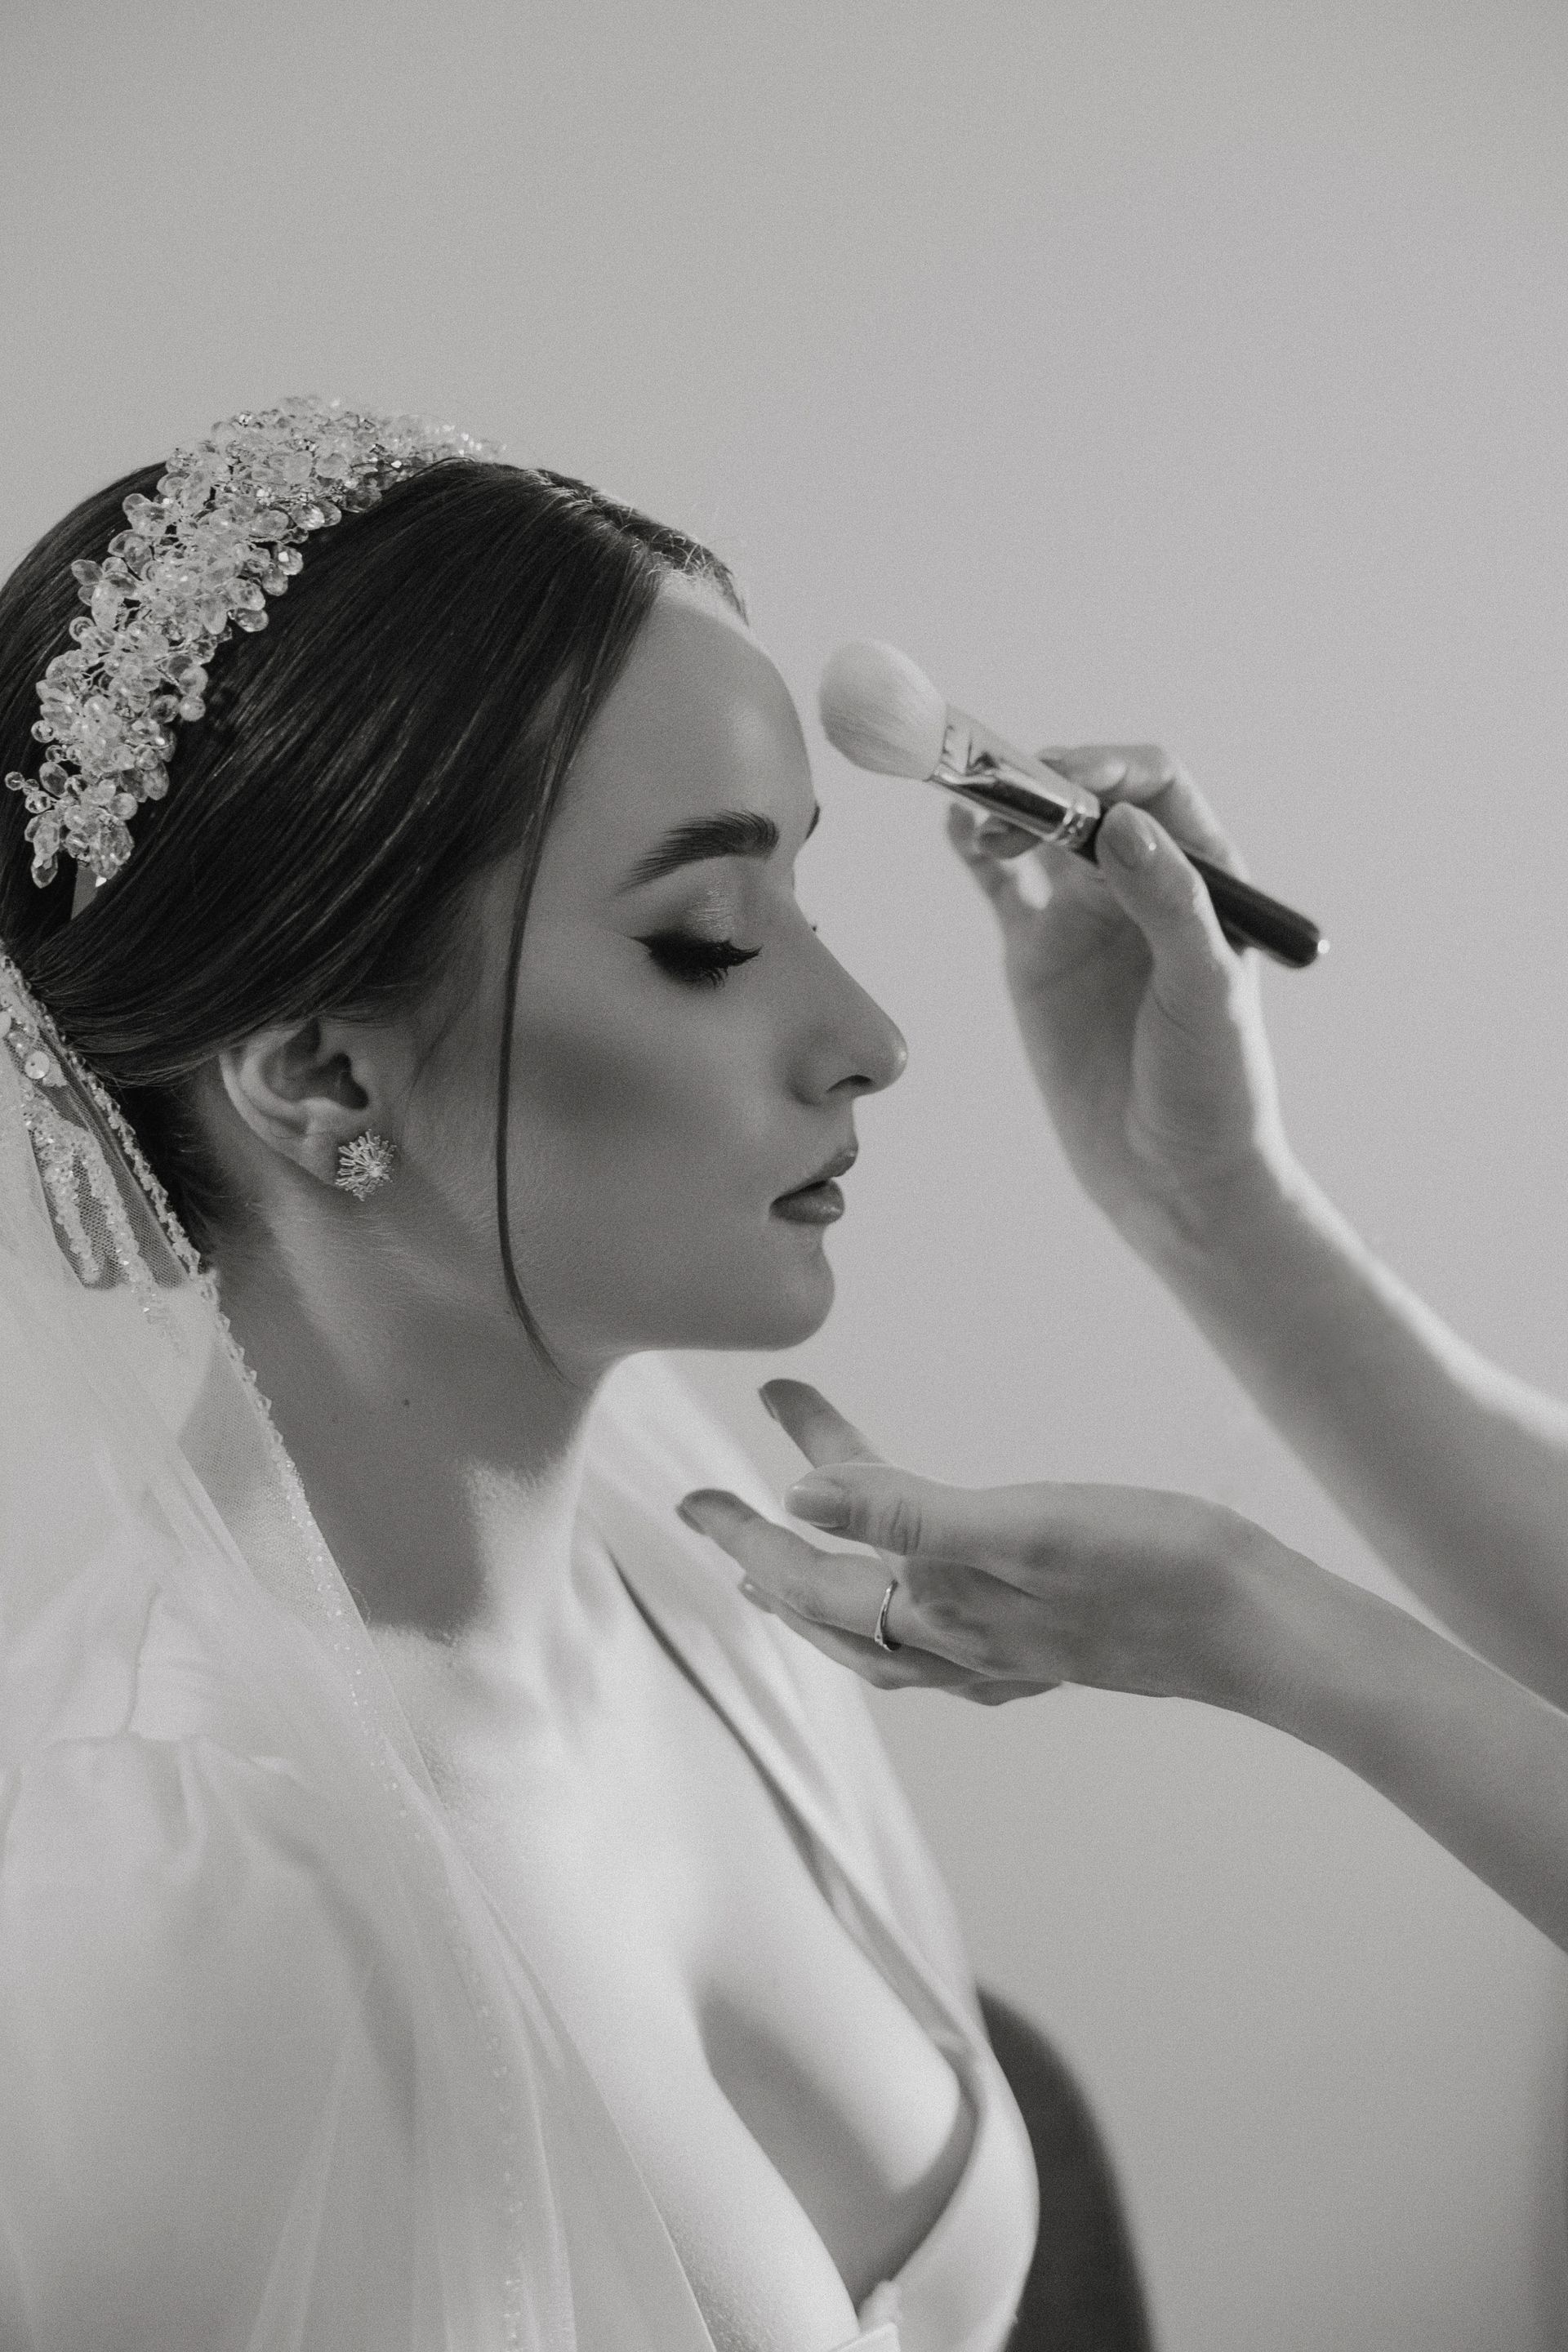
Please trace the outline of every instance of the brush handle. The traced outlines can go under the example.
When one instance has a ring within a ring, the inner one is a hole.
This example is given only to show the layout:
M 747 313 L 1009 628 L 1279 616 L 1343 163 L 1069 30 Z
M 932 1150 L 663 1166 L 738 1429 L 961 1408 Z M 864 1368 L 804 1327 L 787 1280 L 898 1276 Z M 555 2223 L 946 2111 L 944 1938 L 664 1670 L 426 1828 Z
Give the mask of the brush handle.
M 942 755 L 929 779 L 980 808 L 981 812 L 1095 862 L 1097 836 L 1106 811 L 1095 794 L 1042 761 L 1031 761 L 963 713 L 950 709 Z M 1315 924 L 1304 915 L 1185 848 L 1183 853 L 1204 879 L 1227 941 L 1237 950 L 1254 945 L 1277 961 L 1294 970 L 1311 967 L 1328 945 Z
M 1254 945 L 1276 961 L 1293 969 L 1307 969 L 1316 962 L 1328 945 L 1316 925 L 1305 916 L 1188 849 L 1183 853 L 1203 878 L 1228 943 L 1237 950 Z M 1079 855 L 1095 857 L 1093 835 L 1079 845 Z
M 1305 916 L 1197 855 L 1186 851 L 1189 861 L 1202 876 L 1226 937 L 1232 946 L 1255 946 L 1279 962 L 1293 969 L 1310 968 L 1325 950 L 1326 942 L 1317 926 Z

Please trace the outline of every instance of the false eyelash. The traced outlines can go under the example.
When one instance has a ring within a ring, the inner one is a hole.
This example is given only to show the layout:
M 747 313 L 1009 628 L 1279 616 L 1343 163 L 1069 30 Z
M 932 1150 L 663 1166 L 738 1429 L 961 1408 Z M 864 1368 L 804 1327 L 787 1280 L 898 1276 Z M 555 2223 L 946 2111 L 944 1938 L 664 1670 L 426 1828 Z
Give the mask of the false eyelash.
M 661 969 L 689 985 L 715 987 L 722 983 L 729 971 L 753 960 L 760 951 L 739 949 L 732 941 L 713 940 L 694 934 L 673 930 L 647 936 L 642 941 Z

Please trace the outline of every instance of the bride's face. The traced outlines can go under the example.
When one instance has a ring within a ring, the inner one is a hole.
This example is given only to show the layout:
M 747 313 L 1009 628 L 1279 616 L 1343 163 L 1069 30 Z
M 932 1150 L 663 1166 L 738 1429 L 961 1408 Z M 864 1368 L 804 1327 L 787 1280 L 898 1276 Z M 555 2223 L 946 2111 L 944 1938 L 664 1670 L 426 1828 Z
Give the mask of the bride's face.
M 548 833 L 527 918 L 517 982 L 508 1139 L 510 1235 L 522 1293 L 554 1351 L 587 1366 L 646 1347 L 772 1347 L 795 1343 L 818 1328 L 833 1299 L 823 1223 L 784 1199 L 853 1148 L 856 1101 L 892 1082 L 906 1059 L 900 1033 L 818 939 L 795 895 L 795 864 L 817 815 L 805 749 L 788 690 L 749 632 L 707 590 L 668 583 L 579 752 Z M 484 974 L 409 1102 L 403 1143 L 475 1244 L 493 1231 L 494 1041 L 499 1033 L 516 877 L 511 864 L 477 894 L 476 964 Z

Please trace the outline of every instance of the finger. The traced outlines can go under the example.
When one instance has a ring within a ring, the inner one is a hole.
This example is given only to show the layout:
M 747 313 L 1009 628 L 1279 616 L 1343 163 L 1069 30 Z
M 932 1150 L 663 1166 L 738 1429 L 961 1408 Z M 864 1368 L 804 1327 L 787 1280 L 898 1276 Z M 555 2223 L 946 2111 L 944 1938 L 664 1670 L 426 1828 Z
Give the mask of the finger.
M 989 1679 L 937 1654 L 910 1643 L 900 1644 L 891 1655 L 872 1642 L 828 1627 L 750 1592 L 747 1597 L 837 1663 L 849 1667 L 875 1687 L 889 1689 L 922 1687 L 942 1690 L 986 1706 L 1003 1705 L 1015 1698 L 1039 1696 L 1061 1686 L 1057 1682 Z
M 888 1690 L 921 1686 L 963 1693 L 976 1680 L 972 1669 L 904 1643 L 890 1653 L 867 1638 L 825 1623 L 777 1603 L 773 1604 L 769 1612 L 835 1662 L 849 1667 L 875 1687 Z
M 1109 812 L 1098 835 L 1097 859 L 1110 894 L 1141 931 L 1153 961 L 1155 986 L 1169 1014 L 1179 1019 L 1184 1006 L 1209 1005 L 1230 987 L 1236 966 L 1205 882 L 1163 827 L 1145 810 L 1119 805 Z
M 976 1678 L 963 1695 L 976 1703 L 986 1706 L 999 1706 L 1018 1698 L 1040 1696 L 1065 1686 L 1060 1682 L 989 1682 Z
M 1054 877 L 1076 865 L 1090 875 L 1093 866 L 998 816 L 982 814 L 973 805 L 961 801 L 951 803 L 947 813 L 947 834 L 984 888 L 999 881 L 1005 888 L 1014 877 L 1000 871 L 1000 864 L 1032 850 Z
M 1028 895 L 1020 884 L 1018 863 L 1006 863 L 980 845 L 984 829 L 966 804 L 955 803 L 948 812 L 947 835 L 995 914 L 1006 949 L 1029 939 L 1040 917 L 1038 897 Z M 1045 870 L 1053 895 L 1065 885 L 1073 888 L 1073 878 L 1064 871 L 1069 866 L 1081 866 L 1083 877 L 1098 892 L 1091 863 L 1075 858 L 1031 837 L 1028 846 L 1037 854 L 1032 864 Z
M 1015 875 L 979 845 L 984 825 L 966 803 L 954 803 L 948 809 L 946 822 L 948 837 L 1000 918 L 1023 903 Z
M 868 1635 L 877 1622 L 889 1576 L 882 1562 L 852 1551 L 825 1553 L 724 1490 L 700 1489 L 685 1496 L 676 1508 L 684 1522 L 717 1543 L 769 1597 L 812 1621 L 841 1630 L 858 1629 Z
M 1236 845 L 1211 806 L 1179 763 L 1158 745 L 1089 745 L 1048 748 L 1037 756 L 1108 803 L 1128 800 L 1149 810 L 1174 838 L 1244 877 L 1246 868 Z
M 1037 835 L 1000 817 L 992 816 L 982 820 L 973 836 L 976 852 L 1002 860 L 1010 859 L 1037 847 L 1040 844 Z
M 863 1434 L 808 1382 L 784 1378 L 768 1381 L 757 1391 L 766 1410 L 815 1465 L 847 1461 L 879 1461 L 882 1458 Z
M 676 1507 L 683 1521 L 713 1540 L 742 1568 L 752 1599 L 823 1631 L 862 1642 L 881 1656 L 888 1654 L 870 1638 L 879 1622 L 894 1649 L 921 1650 L 964 1675 L 994 1671 L 984 1631 L 987 1603 L 973 1597 L 983 1586 L 994 1595 L 994 1604 L 1005 1614 L 1018 1598 L 975 1571 L 943 1571 L 930 1614 L 903 1575 L 895 1578 L 886 1616 L 881 1613 L 890 1580 L 886 1562 L 850 1551 L 824 1553 L 724 1490 L 698 1489 Z M 1016 1637 L 1009 1629 L 994 1667 L 1004 1675 L 1016 1672 Z M 971 1589 L 965 1605 L 955 1605 L 952 1595 L 958 1583 Z
M 887 1463 L 844 1463 L 806 1474 L 789 1489 L 784 1500 L 791 1514 L 816 1527 L 899 1557 L 949 1563 L 973 1560 L 1012 1559 L 1030 1540 L 1034 1525 L 1019 1496 L 1044 1496 L 1047 1489 L 965 1488 L 943 1486 Z

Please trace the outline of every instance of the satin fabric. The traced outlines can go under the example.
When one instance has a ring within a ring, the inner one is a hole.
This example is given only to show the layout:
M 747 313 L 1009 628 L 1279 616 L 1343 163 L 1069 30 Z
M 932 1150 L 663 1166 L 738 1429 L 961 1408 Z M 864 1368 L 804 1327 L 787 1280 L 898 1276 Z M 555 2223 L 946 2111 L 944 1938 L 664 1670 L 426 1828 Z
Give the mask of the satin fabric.
M 645 1356 L 618 1367 L 596 1403 L 579 1522 L 579 1541 L 602 1541 L 652 1620 L 795 1818 L 825 1899 L 954 2066 L 974 2116 L 973 2137 L 963 2176 L 925 2242 L 861 2307 L 861 2352 L 998 2352 L 1006 2338 L 1034 2252 L 1038 2218 L 1037 2186 L 1027 2130 L 985 2035 L 961 1928 L 949 1895 L 852 1675 L 742 1598 L 734 1567 L 675 1517 L 673 1503 L 698 1484 L 726 1486 L 770 1515 L 778 1507 L 750 1460 L 665 1361 Z

